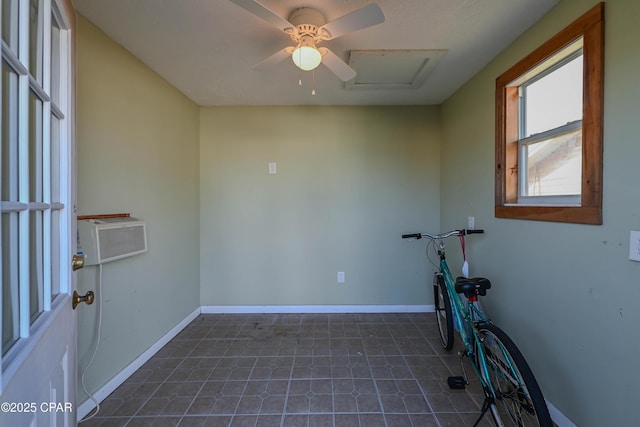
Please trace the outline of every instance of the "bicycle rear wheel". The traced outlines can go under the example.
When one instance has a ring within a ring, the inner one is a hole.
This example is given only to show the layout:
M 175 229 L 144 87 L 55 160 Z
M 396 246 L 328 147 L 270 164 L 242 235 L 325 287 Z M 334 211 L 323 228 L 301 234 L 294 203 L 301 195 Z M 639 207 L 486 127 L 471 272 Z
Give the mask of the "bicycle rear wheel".
M 438 274 L 435 274 L 433 283 L 435 311 L 442 347 L 449 352 L 453 346 L 454 335 L 453 326 L 453 317 L 451 303 L 442 275 Z
M 549 427 L 553 425 L 542 393 L 532 372 L 526 361 L 516 346 L 506 333 L 494 325 L 486 324 L 478 327 L 481 343 L 486 359 L 491 383 L 496 394 L 497 415 L 494 410 L 494 417 L 500 417 L 505 426 L 531 427 L 529 426 Z

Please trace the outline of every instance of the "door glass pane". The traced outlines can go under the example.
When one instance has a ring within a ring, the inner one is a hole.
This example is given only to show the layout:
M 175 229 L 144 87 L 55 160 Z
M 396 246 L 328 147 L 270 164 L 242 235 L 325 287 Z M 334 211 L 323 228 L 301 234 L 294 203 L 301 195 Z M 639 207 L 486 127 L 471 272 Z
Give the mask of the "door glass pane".
M 526 129 L 524 137 L 528 137 L 534 134 L 566 125 L 567 123 L 582 119 L 583 61 L 584 56 L 580 55 L 544 77 L 526 86 L 525 103 L 526 119 L 525 117 Z
M 4 355 L 19 338 L 19 322 L 18 318 L 19 312 L 18 267 L 18 214 L 14 212 L 1 214 L 2 272 L 2 355 Z
M 29 101 L 29 184 L 30 190 L 29 194 L 30 201 L 42 202 L 42 177 L 42 132 L 43 102 L 32 92 L 30 92 Z
M 15 54 L 17 55 L 18 51 L 18 0 L 2 0 L 2 38 Z
M 50 95 L 53 103 L 59 107 L 60 99 L 60 28 L 54 14 L 52 14 L 51 21 L 52 26 L 51 31 L 51 84 Z
M 550 138 L 527 146 L 526 150 L 528 175 L 527 196 L 581 195 L 582 169 L 582 129 Z
M 0 199 L 7 201 L 18 201 L 18 178 L 17 180 L 18 150 L 17 132 L 18 124 L 17 110 L 18 94 L 18 76 L 3 61 L 2 66 L 2 121 L 1 128 L 2 132 L 1 151 L 1 162 Z
M 31 323 L 36 319 L 43 310 L 43 285 L 44 281 L 43 276 L 43 211 L 32 211 L 29 213 L 30 231 L 29 242 L 30 246 L 29 250 L 30 256 L 29 265 L 30 263 L 30 317 Z
M 43 79 L 43 26 L 43 15 L 42 11 L 43 5 L 40 0 L 30 0 L 29 17 L 29 70 L 31 75 L 42 85 Z
M 60 292 L 60 273 L 59 269 L 60 257 L 60 210 L 52 210 L 51 213 L 51 276 L 51 299 L 53 300 Z
M 50 167 L 51 175 L 50 180 L 51 190 L 51 202 L 60 202 L 60 121 L 53 115 L 51 115 L 51 140 L 50 138 L 51 146 L 51 163 Z

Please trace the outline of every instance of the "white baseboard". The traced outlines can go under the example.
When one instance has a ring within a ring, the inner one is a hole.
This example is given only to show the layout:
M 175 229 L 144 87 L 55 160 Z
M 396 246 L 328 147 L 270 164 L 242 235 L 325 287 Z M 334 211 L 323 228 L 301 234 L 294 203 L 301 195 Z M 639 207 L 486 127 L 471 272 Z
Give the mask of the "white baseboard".
M 559 427 L 576 427 L 578 426 L 574 423 L 555 407 L 552 403 L 545 399 L 547 404 L 552 421 Z
M 277 306 L 273 305 L 268 306 L 202 306 L 200 311 L 204 314 L 251 314 L 280 313 L 284 314 L 291 313 L 409 313 L 434 312 L 434 305 L 328 305 Z
M 101 388 L 93 394 L 94 398 L 99 402 L 101 402 L 123 383 L 127 379 L 190 323 L 202 312 L 199 307 L 163 336 L 143 353 L 108 382 Z M 78 406 L 77 413 L 78 421 L 82 419 L 95 408 L 95 403 L 88 398 Z

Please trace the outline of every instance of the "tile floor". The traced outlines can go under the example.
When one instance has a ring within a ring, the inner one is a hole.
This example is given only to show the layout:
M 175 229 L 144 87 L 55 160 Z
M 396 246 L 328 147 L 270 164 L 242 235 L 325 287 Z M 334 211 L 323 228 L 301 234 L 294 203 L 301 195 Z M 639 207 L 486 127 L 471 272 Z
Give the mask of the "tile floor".
M 446 381 L 447 376 L 462 374 L 455 350 L 450 354 L 441 350 L 433 313 L 387 314 L 266 314 L 262 315 L 222 314 L 200 315 L 123 384 L 102 402 L 97 416 L 79 425 L 83 427 L 106 426 L 248 426 L 262 427 L 341 426 L 386 427 L 472 426 L 477 418 L 482 400 L 476 383 L 464 390 L 449 390 Z M 491 425 L 487 418 L 480 425 Z

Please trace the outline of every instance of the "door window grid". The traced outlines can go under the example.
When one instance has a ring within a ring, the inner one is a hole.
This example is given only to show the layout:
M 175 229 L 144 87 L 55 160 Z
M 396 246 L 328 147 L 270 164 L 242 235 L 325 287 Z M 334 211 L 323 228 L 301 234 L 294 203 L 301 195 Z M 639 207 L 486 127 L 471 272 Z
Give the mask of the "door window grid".
M 0 277 L 2 281 L 0 328 L 2 332 L 2 367 L 4 371 L 8 362 L 18 357 L 20 340 L 29 337 L 31 330 L 51 308 L 53 300 L 61 291 L 60 270 L 59 266 L 62 235 L 61 211 L 65 208 L 61 198 L 61 155 L 67 134 L 64 130 L 63 95 L 67 86 L 61 79 L 68 74 L 63 69 L 69 50 L 62 44 L 69 41 L 61 31 L 63 27 L 55 0 L 3 0 L 0 12 L 0 24 L 2 36 L 2 82 L 0 93 L 2 101 L 0 105 L 2 145 L 0 152 L 0 213 Z

